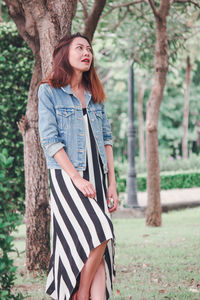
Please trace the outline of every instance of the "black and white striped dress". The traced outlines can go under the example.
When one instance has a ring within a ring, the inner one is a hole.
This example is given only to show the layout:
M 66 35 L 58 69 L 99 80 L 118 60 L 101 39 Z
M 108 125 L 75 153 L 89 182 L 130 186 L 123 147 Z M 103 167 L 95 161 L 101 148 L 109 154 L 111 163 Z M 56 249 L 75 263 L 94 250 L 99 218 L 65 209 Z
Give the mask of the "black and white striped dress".
M 59 169 L 50 169 L 51 208 L 52 228 L 52 250 L 46 287 L 46 293 L 50 295 L 53 299 L 60 300 L 69 300 L 78 288 L 80 279 L 80 273 L 92 249 L 98 246 L 105 241 L 109 239 L 105 252 L 104 257 L 106 273 L 106 299 L 108 299 L 112 289 L 112 284 L 114 276 L 114 238 L 113 227 L 107 205 L 106 195 L 107 185 L 107 177 L 103 171 L 103 167 L 89 121 L 86 109 L 83 109 L 86 137 L 87 161 L 87 167 L 85 171 L 80 172 L 81 176 L 92 183 L 96 190 L 96 200 L 85 197 L 81 191 L 77 189 L 66 172 Z

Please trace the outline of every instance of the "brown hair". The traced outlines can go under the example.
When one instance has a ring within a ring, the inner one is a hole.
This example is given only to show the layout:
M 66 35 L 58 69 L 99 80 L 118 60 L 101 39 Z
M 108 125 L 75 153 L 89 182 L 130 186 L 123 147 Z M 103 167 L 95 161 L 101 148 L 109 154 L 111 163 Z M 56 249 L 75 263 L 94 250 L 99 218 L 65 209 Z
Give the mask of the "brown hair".
M 70 83 L 73 73 L 73 69 L 70 64 L 68 59 L 69 49 L 71 42 L 77 37 L 81 37 L 87 40 L 92 49 L 90 40 L 85 36 L 79 33 L 71 35 L 66 35 L 60 40 L 53 53 L 53 65 L 52 74 L 45 79 L 40 82 L 43 83 L 47 83 L 56 88 L 60 88 Z M 83 84 L 86 89 L 91 93 L 94 101 L 99 103 L 105 101 L 105 94 L 101 83 L 98 77 L 94 67 L 94 59 L 93 59 L 89 70 L 83 73 Z

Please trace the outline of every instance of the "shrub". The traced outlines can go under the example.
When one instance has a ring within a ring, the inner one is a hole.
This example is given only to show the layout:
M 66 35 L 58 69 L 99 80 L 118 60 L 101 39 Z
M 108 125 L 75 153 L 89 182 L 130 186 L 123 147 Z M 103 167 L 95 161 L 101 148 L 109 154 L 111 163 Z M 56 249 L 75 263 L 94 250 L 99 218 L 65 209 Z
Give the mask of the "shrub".
M 9 157 L 7 149 L 3 149 L 3 150 L 0 154 L 0 300 L 17 299 L 23 299 L 23 294 L 13 295 L 11 289 L 14 283 L 16 268 L 13 264 L 13 260 L 9 257 L 9 253 L 14 251 L 13 240 L 13 236 L 11 236 L 11 232 L 15 230 L 20 223 L 21 218 L 17 210 L 16 205 L 16 201 L 12 198 L 15 181 L 10 177 L 9 172 L 12 168 L 14 159 L 13 157 Z
M 1 100 L 0 107 L 0 118 L 1 122 L 0 139 L 0 148 L 6 148 L 10 156 L 13 156 L 13 167 L 9 169 L 8 174 L 14 182 L 11 198 L 15 200 L 18 208 L 23 214 L 24 210 L 24 179 L 23 144 L 21 135 L 16 124 L 25 112 L 27 99 L 33 64 L 33 59 L 31 51 L 27 46 L 22 38 L 20 37 L 14 24 L 10 22 L 11 23 L 0 23 L 0 75 L 1 79 L 0 84 L 0 96 Z
M 192 171 L 169 172 L 165 172 L 161 173 L 160 178 L 161 176 L 161 189 L 163 190 L 181 188 L 189 188 L 196 187 L 200 186 L 200 172 L 195 170 L 194 171 L 190 170 Z M 137 179 L 138 191 L 145 191 L 146 189 L 146 174 L 142 175 L 138 175 Z
M 200 161 L 199 156 L 193 154 L 187 159 L 170 159 L 166 160 L 166 158 L 162 157 L 160 159 L 161 181 L 161 189 L 186 188 L 190 188 L 196 186 L 200 186 L 199 172 L 200 168 Z M 126 192 L 126 181 L 128 169 L 128 162 L 126 161 L 122 163 L 115 161 L 115 171 L 117 183 L 117 188 L 118 192 Z M 136 157 L 136 170 L 138 191 L 146 191 L 146 163 L 141 164 L 138 157 Z
M 189 158 L 187 159 L 183 159 L 180 157 L 177 159 L 173 159 L 175 158 L 165 155 L 160 154 L 160 170 L 161 172 L 168 171 L 175 171 L 180 170 L 178 171 L 185 170 L 196 170 L 200 169 L 200 162 L 199 155 L 191 154 Z M 146 162 L 142 163 L 140 162 L 138 157 L 136 157 L 136 168 L 137 174 L 145 173 L 146 171 Z
M 199 187 L 200 185 L 200 172 L 196 170 L 188 170 L 190 171 L 169 172 L 163 172 L 160 174 L 161 182 L 161 189 L 163 190 L 181 188 L 186 188 Z M 120 169 L 119 167 L 115 167 L 115 173 L 117 184 L 117 192 L 126 192 L 126 178 L 125 174 L 121 174 Z M 137 175 L 137 187 L 138 191 L 146 191 L 147 187 L 147 177 L 146 173 L 142 174 Z

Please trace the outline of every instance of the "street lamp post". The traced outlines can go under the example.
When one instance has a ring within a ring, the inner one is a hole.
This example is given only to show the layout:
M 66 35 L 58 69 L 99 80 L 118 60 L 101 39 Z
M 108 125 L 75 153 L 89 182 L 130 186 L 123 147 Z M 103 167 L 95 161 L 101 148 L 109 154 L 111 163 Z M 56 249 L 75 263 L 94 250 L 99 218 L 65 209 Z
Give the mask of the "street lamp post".
M 129 68 L 129 80 L 128 84 L 129 102 L 129 113 L 128 134 L 127 132 L 128 140 L 128 164 L 127 185 L 127 206 L 131 208 L 138 208 L 137 193 L 137 183 L 136 179 L 135 162 L 135 141 L 134 143 L 135 138 L 136 130 L 133 124 L 134 116 L 134 77 L 133 64 L 131 64 Z

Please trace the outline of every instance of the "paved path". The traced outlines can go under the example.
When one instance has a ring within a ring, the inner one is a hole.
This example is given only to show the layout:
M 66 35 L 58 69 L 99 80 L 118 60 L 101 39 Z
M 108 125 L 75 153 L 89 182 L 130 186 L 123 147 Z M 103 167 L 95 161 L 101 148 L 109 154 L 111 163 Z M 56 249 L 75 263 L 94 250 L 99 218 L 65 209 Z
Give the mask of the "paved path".
M 161 190 L 161 200 L 162 210 L 164 211 L 168 211 L 174 209 L 179 209 L 183 208 L 190 207 L 200 206 L 200 187 L 196 188 L 180 189 L 165 190 Z M 143 217 L 145 213 L 145 211 L 147 204 L 147 192 L 138 192 L 138 202 L 140 209 L 134 209 L 124 208 L 124 207 L 126 203 L 126 197 L 127 197 L 126 193 L 121 193 L 119 197 L 121 201 L 121 204 L 118 210 L 118 211 L 113 214 L 113 217 L 117 218 L 118 217 Z

